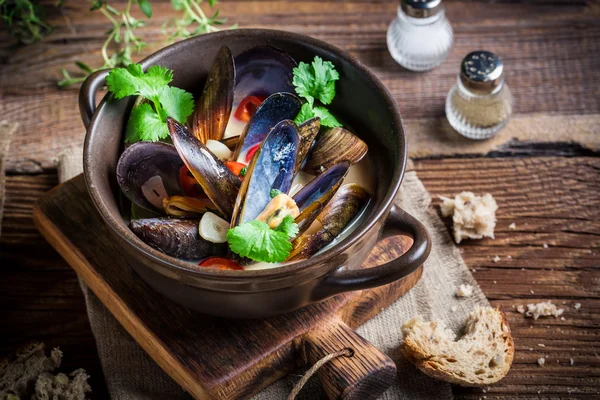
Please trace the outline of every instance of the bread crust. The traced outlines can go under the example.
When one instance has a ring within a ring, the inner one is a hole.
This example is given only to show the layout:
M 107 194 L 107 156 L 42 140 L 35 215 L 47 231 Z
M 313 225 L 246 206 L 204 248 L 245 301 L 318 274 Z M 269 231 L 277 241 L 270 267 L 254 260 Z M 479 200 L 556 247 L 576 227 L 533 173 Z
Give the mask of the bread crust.
M 486 332 L 493 337 L 493 350 L 484 348 L 488 343 L 483 343 L 480 339 L 472 353 L 461 352 L 461 342 L 469 333 L 455 341 L 450 338 L 452 346 L 445 348 L 434 341 L 438 339 L 448 342 L 448 338 L 435 335 L 429 338 L 418 337 L 415 332 L 409 332 L 406 336 L 401 350 L 405 357 L 419 369 L 426 374 L 437 379 L 464 386 L 483 386 L 495 383 L 504 377 L 508 372 L 514 358 L 514 343 L 511 332 L 505 313 L 499 308 L 486 307 L 477 309 L 469 315 L 466 325 L 475 324 L 470 328 L 482 331 L 478 333 Z M 481 316 L 480 310 L 484 310 L 487 316 L 491 312 L 495 313 L 494 321 L 488 321 L 489 318 L 476 320 L 472 320 Z M 495 357 L 503 357 L 503 363 L 494 363 Z M 411 323 L 424 324 L 433 324 L 415 320 Z M 443 323 L 432 322 L 440 326 L 444 327 Z M 490 322 L 494 322 L 494 326 L 489 326 Z M 464 341 L 462 347 L 467 346 Z M 484 367 L 477 367 L 483 363 Z M 500 333 L 496 337 L 495 333 Z

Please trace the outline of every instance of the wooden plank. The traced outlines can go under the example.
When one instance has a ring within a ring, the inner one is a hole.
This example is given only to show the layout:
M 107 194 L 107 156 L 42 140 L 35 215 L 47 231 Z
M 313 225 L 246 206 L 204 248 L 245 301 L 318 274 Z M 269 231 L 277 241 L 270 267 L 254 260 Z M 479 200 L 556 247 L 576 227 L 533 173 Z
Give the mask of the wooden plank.
M 590 89 L 600 81 L 600 8 L 585 2 L 540 2 L 508 5 L 495 3 L 458 1 L 447 3 L 447 13 L 455 28 L 456 41 L 449 58 L 442 66 L 428 73 L 417 74 L 404 70 L 395 63 L 387 51 L 385 38 L 387 27 L 395 14 L 396 2 L 370 2 L 366 0 L 349 2 L 294 1 L 292 13 L 288 3 L 275 1 L 228 1 L 220 4 L 223 14 L 242 27 L 266 27 L 304 33 L 323 39 L 349 51 L 363 61 L 379 76 L 395 98 L 403 115 L 412 118 L 441 118 L 444 114 L 444 102 L 447 91 L 454 84 L 461 57 L 475 48 L 487 48 L 503 56 L 508 72 L 507 78 L 516 100 L 515 112 L 519 114 L 544 113 L 563 115 L 580 115 L 597 114 L 600 107 L 598 92 Z M 81 146 L 85 131 L 79 121 L 75 88 L 64 91 L 56 90 L 55 83 L 60 77 L 60 67 L 71 67 L 74 61 L 79 60 L 96 66 L 101 58 L 99 52 L 107 26 L 103 15 L 87 11 L 89 6 L 82 2 L 70 2 L 61 14 L 53 13 L 51 20 L 56 27 L 55 32 L 41 43 L 17 49 L 5 36 L 0 36 L 0 113 L 4 118 L 23 124 L 15 139 L 7 166 L 10 171 L 40 172 L 53 167 L 52 159 L 64 147 Z M 167 2 L 154 5 L 155 16 L 143 31 L 151 45 L 143 55 L 166 44 L 159 28 L 163 20 L 174 15 Z
M 600 385 L 600 362 L 597 351 L 600 340 L 600 287 L 598 280 L 600 257 L 597 241 L 598 231 L 598 184 L 600 180 L 600 158 L 578 158 L 480 159 L 423 160 L 415 162 L 416 170 L 437 203 L 436 195 L 451 195 L 463 190 L 492 193 L 499 201 L 497 239 L 465 242 L 460 246 L 468 266 L 475 269 L 474 276 L 493 304 L 502 305 L 507 312 L 515 338 L 517 348 L 514 365 L 507 378 L 488 390 L 455 388 L 459 398 L 476 399 L 486 396 L 499 399 L 538 398 L 537 390 L 546 398 L 592 398 Z M 0 238 L 0 263 L 3 274 L 11 273 L 10 279 L 0 279 L 0 292 L 11 292 L 11 296 L 0 296 L 0 315 L 15 322 L 0 336 L 12 338 L 10 342 L 0 341 L 0 354 L 10 351 L 20 342 L 38 338 L 68 348 L 67 357 L 81 357 L 86 362 L 69 364 L 73 368 L 83 366 L 97 376 L 99 369 L 92 337 L 84 317 L 83 298 L 71 296 L 79 290 L 74 275 L 34 230 L 30 212 L 33 202 L 57 181 L 52 175 L 8 176 L 7 209 L 2 229 L 9 239 Z M 535 320 L 525 318 L 513 310 L 512 306 L 545 300 L 549 299 L 565 309 L 565 320 L 550 318 Z M 23 287 L 23 296 L 11 288 L 15 280 Z M 544 368 L 537 366 L 537 359 L 548 355 L 548 361 Z M 22 230 L 29 233 L 23 236 L 24 243 L 19 245 L 17 233 Z M 55 318 L 55 307 L 61 314 L 71 312 L 70 317 Z M 60 274 L 41 273 L 47 266 Z M 61 325 L 69 319 L 79 321 L 75 324 Z M 497 264 L 492 261 L 495 254 L 502 258 Z M 44 288 L 52 288 L 53 296 L 49 296 Z M 574 303 L 581 303 L 580 311 L 573 308 Z M 507 227 L 513 222 L 517 225 L 514 231 Z M 88 344 L 81 344 L 82 337 L 87 337 Z M 557 201 L 556 195 L 563 196 L 564 202 Z M 102 390 L 96 383 L 94 390 Z
M 507 313 L 516 344 L 515 360 L 507 378 L 487 390 L 454 388 L 460 398 L 524 398 L 541 396 L 549 398 L 598 395 L 600 384 L 600 359 L 597 352 L 600 341 L 600 200 L 598 196 L 600 185 L 600 158 L 559 158 L 491 159 L 464 159 L 426 160 L 414 162 L 419 176 L 431 194 L 435 205 L 439 204 L 438 195 L 450 196 L 464 190 L 492 194 L 499 204 L 496 238 L 463 242 L 460 246 L 468 266 L 473 269 L 475 278 L 492 304 L 502 306 Z M 522 317 L 513 306 L 551 300 L 560 307 L 565 307 L 564 319 L 546 318 L 535 320 Z M 542 357 L 546 359 L 545 367 L 538 366 L 537 360 Z M 508 227 L 513 222 L 517 225 L 514 231 Z M 579 310 L 573 308 L 576 303 L 582 304 Z M 497 262 L 492 261 L 496 255 L 501 259 Z

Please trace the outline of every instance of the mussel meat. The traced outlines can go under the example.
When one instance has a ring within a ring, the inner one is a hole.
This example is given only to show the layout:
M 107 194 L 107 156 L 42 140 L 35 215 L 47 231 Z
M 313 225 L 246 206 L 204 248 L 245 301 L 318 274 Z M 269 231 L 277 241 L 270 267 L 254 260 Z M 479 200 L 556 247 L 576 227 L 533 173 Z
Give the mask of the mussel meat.
M 304 170 L 309 173 L 317 175 L 334 165 L 343 160 L 350 161 L 353 165 L 364 157 L 368 150 L 367 144 L 349 131 L 343 128 L 338 128 L 327 129 L 319 134 L 313 147 L 309 154 Z
M 271 190 L 275 189 L 287 194 L 291 186 L 299 142 L 298 129 L 294 122 L 289 120 L 284 120 L 276 125 L 261 144 L 247 169 L 246 175 L 243 181 L 236 200 L 232 221 L 232 227 L 255 219 L 265 208 L 271 199 Z
M 232 106 L 234 99 L 235 68 L 232 54 L 227 46 L 223 46 L 219 51 L 212 66 L 210 71 L 200 99 L 196 103 L 195 109 L 192 118 L 192 130 L 195 136 L 204 144 L 210 139 L 219 141 L 223 138 L 228 120 L 231 114 Z
M 332 198 L 341 185 L 350 167 L 349 161 L 343 161 L 329 169 L 314 179 L 296 194 L 293 198 L 300 211 L 300 215 L 294 220 L 298 225 L 299 231 L 299 235 L 306 231 Z
M 172 196 L 163 200 L 163 208 L 166 214 L 169 216 L 181 218 L 197 216 L 209 211 L 215 212 L 215 207 L 211 200 L 206 197 L 200 198 L 184 196 Z
M 181 194 L 181 186 L 178 178 L 180 169 L 184 164 L 174 146 L 160 142 L 138 142 L 128 147 L 121 155 L 117 164 L 116 175 L 118 183 L 126 197 L 138 206 L 150 211 L 162 212 L 164 198 Z
M 147 244 L 171 256 L 189 260 L 198 259 L 209 256 L 225 255 L 227 248 L 225 243 L 221 244 L 213 243 L 203 239 L 199 234 L 198 229 L 199 219 L 187 220 L 163 218 L 151 218 L 149 219 L 131 220 L 129 225 L 134 234 Z
M 323 226 L 316 233 L 310 234 L 306 233 L 298 237 L 292 242 L 293 248 L 291 253 L 286 261 L 295 261 L 309 258 L 334 240 L 350 223 L 368 203 L 370 196 L 367 190 L 359 184 L 349 184 L 341 187 L 329 203 L 318 216 L 317 221 Z
M 321 126 L 321 121 L 319 117 L 314 117 L 304 122 L 298 126 L 300 139 L 300 142 L 297 159 L 296 161 L 295 172 L 296 173 L 302 168 L 310 151 Z
M 179 155 L 185 164 L 201 186 L 205 193 L 224 217 L 231 218 L 240 184 L 239 178 L 230 171 L 221 160 L 220 160 L 185 127 L 172 118 L 167 117 L 167 123 L 172 140 Z
M 275 93 L 265 100 L 257 110 L 243 130 L 237 147 L 233 157 L 236 161 L 248 164 L 256 150 L 275 125 L 284 120 L 292 120 L 297 116 L 302 104 L 299 98 L 292 94 L 288 93 Z

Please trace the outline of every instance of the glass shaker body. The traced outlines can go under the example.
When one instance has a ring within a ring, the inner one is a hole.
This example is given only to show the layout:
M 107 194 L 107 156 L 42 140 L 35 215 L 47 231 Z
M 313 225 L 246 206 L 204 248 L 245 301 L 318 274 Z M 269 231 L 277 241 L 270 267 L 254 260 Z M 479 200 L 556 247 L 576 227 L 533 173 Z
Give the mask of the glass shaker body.
M 460 73 L 456 83 L 448 93 L 445 106 L 446 116 L 451 126 L 460 134 L 471 139 L 486 139 L 492 137 L 507 124 L 512 114 L 513 106 L 513 100 L 510 90 L 503 77 L 503 66 L 501 60 L 492 53 L 484 51 L 479 51 L 468 54 L 463 61 Z
M 430 70 L 440 65 L 448 55 L 453 43 L 453 33 L 451 25 L 445 16 L 443 7 L 434 15 L 423 18 L 410 17 L 399 5 L 397 13 L 397 17 L 390 25 L 387 32 L 387 45 L 390 53 L 397 63 L 407 69 L 414 71 L 425 71 Z

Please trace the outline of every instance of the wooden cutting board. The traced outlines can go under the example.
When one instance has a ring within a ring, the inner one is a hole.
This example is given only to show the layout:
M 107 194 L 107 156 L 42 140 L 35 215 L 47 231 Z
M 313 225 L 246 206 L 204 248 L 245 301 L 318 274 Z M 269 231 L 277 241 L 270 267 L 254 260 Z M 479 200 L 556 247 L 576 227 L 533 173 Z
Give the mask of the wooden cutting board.
M 54 189 L 41 199 L 34 210 L 34 220 L 39 230 L 85 282 L 123 326 L 166 373 L 197 399 L 228 399 L 247 398 L 296 369 L 313 364 L 325 355 L 347 348 L 351 349 L 353 356 L 335 358 L 317 372 L 329 398 L 365 400 L 378 397 L 390 385 L 396 374 L 394 362 L 352 330 L 370 319 L 413 287 L 421 276 L 421 268 L 404 279 L 383 287 L 343 294 L 292 313 L 260 320 L 223 319 L 200 314 L 181 307 L 155 292 L 140 279 L 129 266 L 136 260 L 126 258 L 94 207 L 86 191 L 84 180 L 81 175 Z M 405 251 L 410 245 L 410 239 L 397 237 L 377 246 L 364 267 L 383 263 Z

